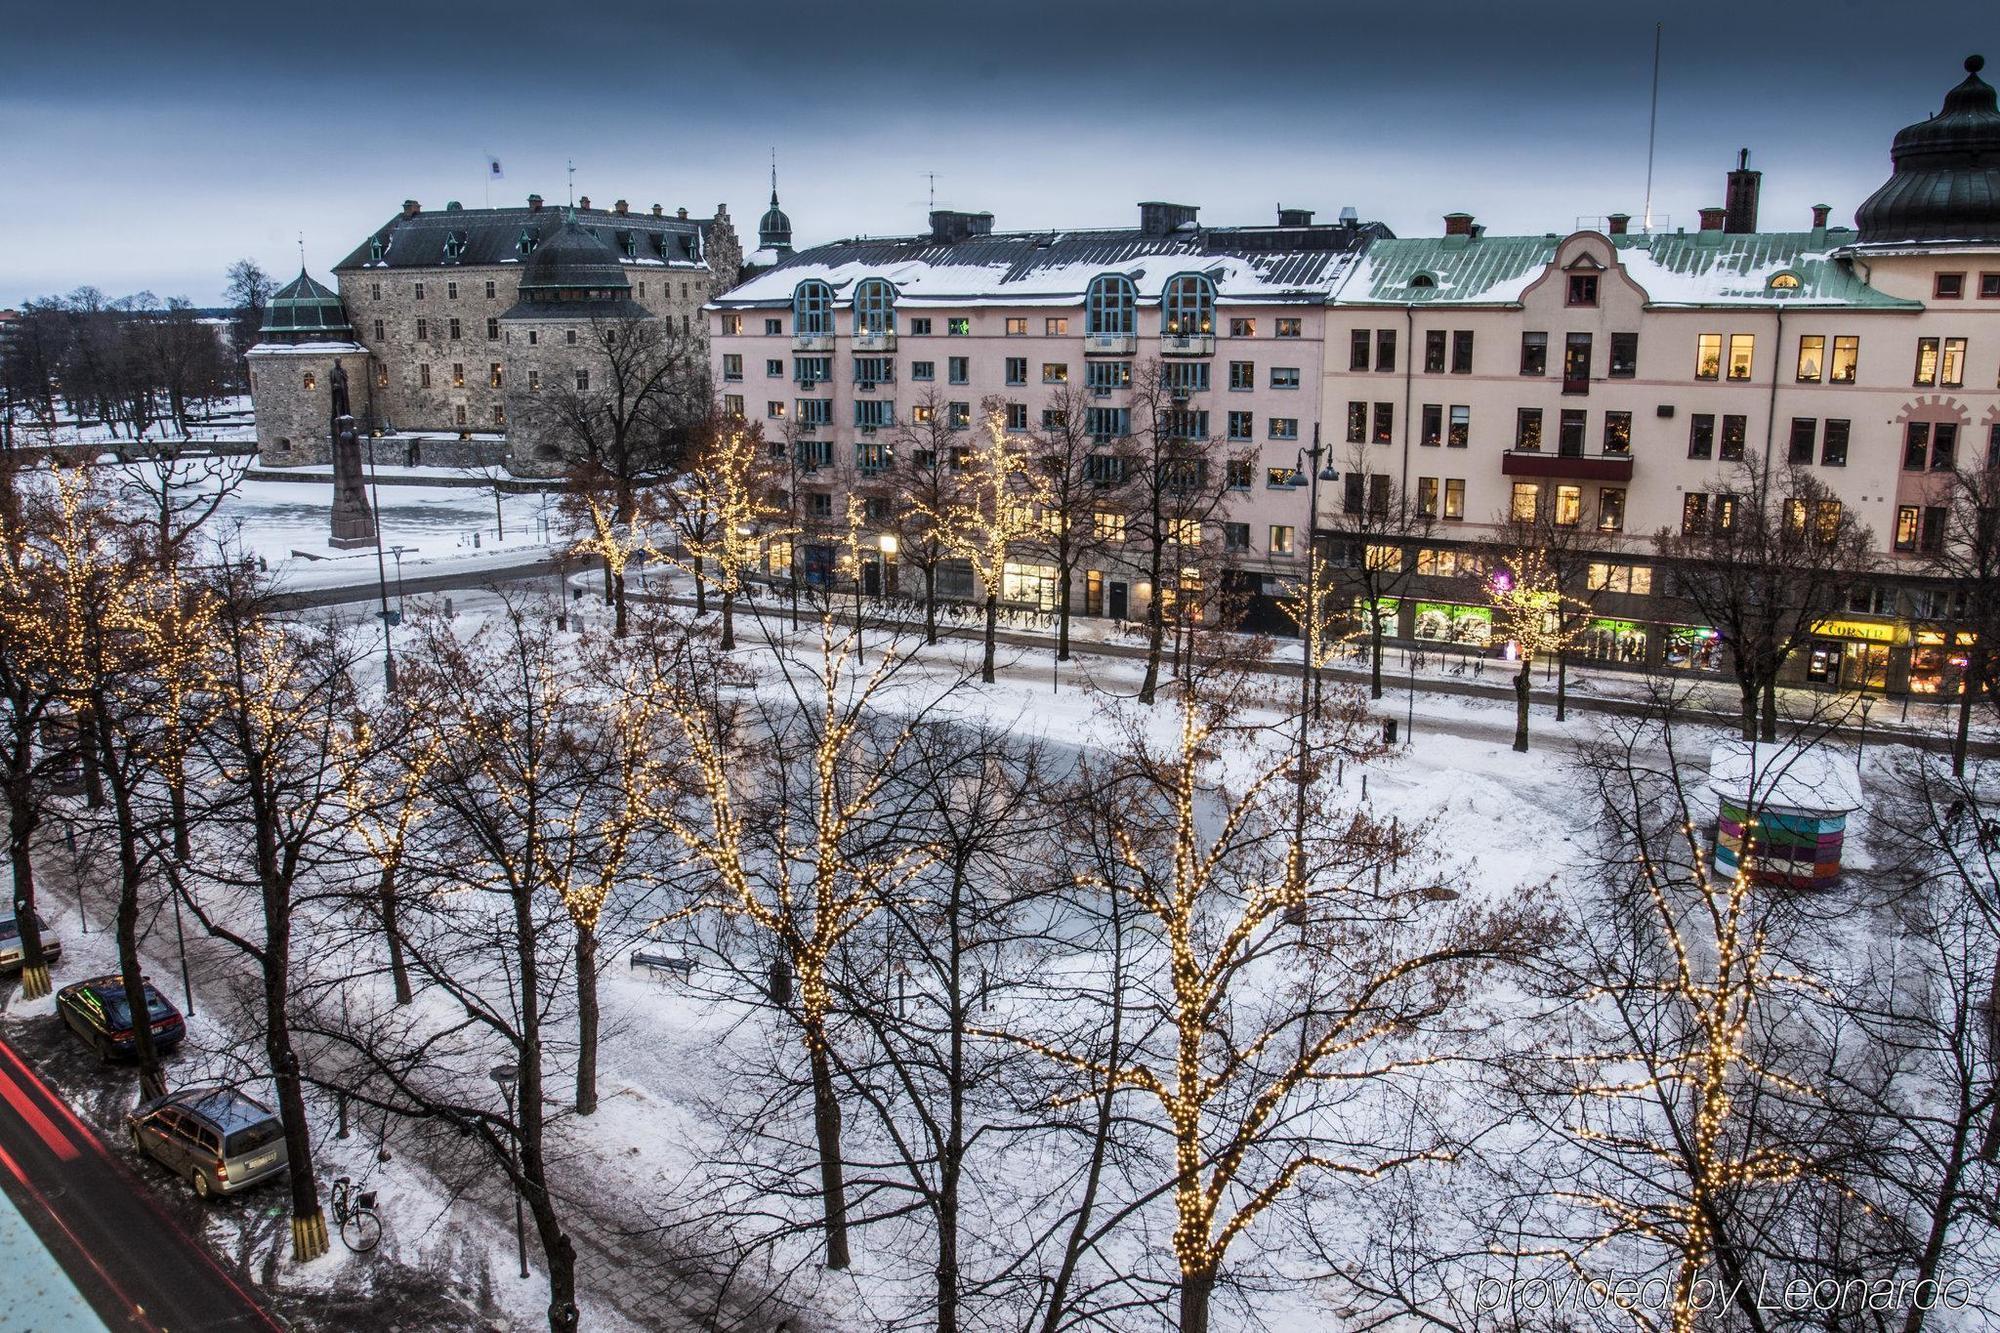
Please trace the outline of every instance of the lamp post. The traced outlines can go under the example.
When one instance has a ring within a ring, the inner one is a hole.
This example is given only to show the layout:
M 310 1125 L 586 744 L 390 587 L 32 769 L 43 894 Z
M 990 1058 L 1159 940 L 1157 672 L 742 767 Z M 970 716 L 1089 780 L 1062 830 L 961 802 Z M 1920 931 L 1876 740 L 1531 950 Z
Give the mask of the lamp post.
M 404 594 L 401 573 L 401 556 L 412 549 L 399 544 L 390 548 L 390 553 L 394 559 L 397 572 L 397 602 L 396 609 L 397 619 L 399 624 L 404 610 Z
M 1863 759 L 1865 755 L 1866 733 L 1869 717 L 1877 697 L 1864 691 L 1860 696 L 1859 705 L 1861 720 L 1858 739 L 1856 764 L 1857 772 L 1857 781 L 1861 781 Z
M 515 1100 L 520 1071 L 516 1064 L 502 1064 L 490 1070 L 490 1077 L 500 1087 L 505 1103 L 510 1127 L 509 1156 L 510 1164 L 517 1178 L 519 1172 L 518 1127 L 515 1123 Z M 518 1178 L 513 1182 L 519 1273 L 521 1279 L 527 1279 L 529 1275 L 524 1218 Z
M 1293 841 L 1294 904 L 1289 910 L 1294 924 L 1304 927 L 1307 914 L 1305 894 L 1305 834 L 1309 757 L 1309 728 L 1313 715 L 1313 683 L 1319 666 L 1316 659 L 1320 613 L 1315 543 L 1322 461 L 1325 451 L 1316 422 L 1311 447 L 1299 450 L 1291 482 L 1292 488 L 1308 487 L 1308 509 L 1305 546 L 1307 577 L 1299 624 L 1302 647 L 1301 691 L 1298 718 L 1298 753 L 1296 761 Z
M 397 692 L 397 679 L 391 639 L 391 625 L 387 595 L 386 566 L 382 541 L 383 514 L 379 494 L 379 484 L 376 463 L 378 435 L 371 436 L 369 451 L 369 466 L 371 501 L 374 507 L 375 542 L 378 564 L 378 588 L 384 639 L 385 690 L 392 695 Z

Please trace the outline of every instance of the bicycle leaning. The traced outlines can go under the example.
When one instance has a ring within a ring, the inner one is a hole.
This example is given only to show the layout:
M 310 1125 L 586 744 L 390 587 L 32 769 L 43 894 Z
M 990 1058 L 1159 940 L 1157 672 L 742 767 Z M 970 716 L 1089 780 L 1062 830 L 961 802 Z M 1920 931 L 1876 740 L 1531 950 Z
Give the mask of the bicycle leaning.
M 331 1206 L 342 1241 L 351 1252 L 364 1253 L 372 1250 L 379 1244 L 382 1234 L 382 1225 L 374 1207 L 376 1191 L 354 1191 L 350 1177 L 340 1176 L 332 1183 Z

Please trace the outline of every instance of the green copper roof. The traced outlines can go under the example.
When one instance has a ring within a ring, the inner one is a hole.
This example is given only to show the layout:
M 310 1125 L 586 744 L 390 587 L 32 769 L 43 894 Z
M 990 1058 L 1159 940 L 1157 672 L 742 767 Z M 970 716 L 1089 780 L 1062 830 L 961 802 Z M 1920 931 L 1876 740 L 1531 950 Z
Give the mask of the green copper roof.
M 1654 308 L 1762 305 L 1919 309 L 1920 303 L 1890 297 L 1869 286 L 1838 253 L 1856 239 L 1852 231 L 1827 232 L 1630 234 L 1611 238 L 1624 271 L 1645 291 Z M 1554 260 L 1561 240 L 1548 236 L 1444 237 L 1374 241 L 1336 297 L 1337 304 L 1432 305 L 1514 305 Z M 1787 285 L 1771 286 L 1782 274 Z

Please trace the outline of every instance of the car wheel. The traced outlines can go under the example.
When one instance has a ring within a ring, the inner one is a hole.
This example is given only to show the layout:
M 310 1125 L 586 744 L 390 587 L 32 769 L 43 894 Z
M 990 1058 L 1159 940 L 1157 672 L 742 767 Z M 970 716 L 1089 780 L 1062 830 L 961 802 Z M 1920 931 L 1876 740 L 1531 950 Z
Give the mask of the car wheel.
M 209 1201 L 212 1197 L 213 1191 L 206 1174 L 201 1168 L 195 1168 L 192 1173 L 191 1182 L 195 1193 L 202 1201 Z

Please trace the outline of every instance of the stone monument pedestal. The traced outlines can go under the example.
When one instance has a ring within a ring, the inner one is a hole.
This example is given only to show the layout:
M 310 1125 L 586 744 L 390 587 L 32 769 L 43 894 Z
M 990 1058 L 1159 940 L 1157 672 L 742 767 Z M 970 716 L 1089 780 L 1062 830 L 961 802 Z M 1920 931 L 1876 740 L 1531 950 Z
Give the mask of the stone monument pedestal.
M 369 504 L 362 473 L 359 444 L 353 418 L 343 413 L 336 419 L 334 429 L 334 490 L 329 545 L 340 550 L 378 545 L 378 531 L 376 519 Z

